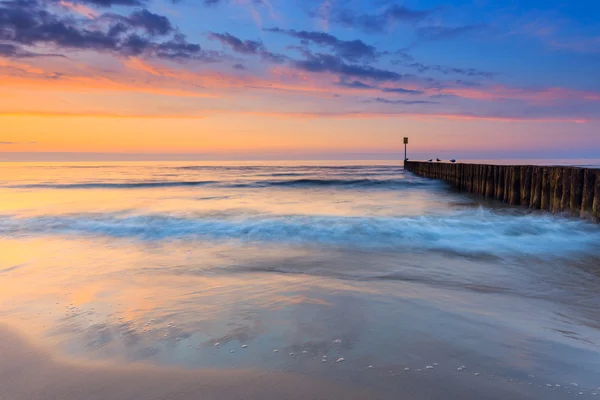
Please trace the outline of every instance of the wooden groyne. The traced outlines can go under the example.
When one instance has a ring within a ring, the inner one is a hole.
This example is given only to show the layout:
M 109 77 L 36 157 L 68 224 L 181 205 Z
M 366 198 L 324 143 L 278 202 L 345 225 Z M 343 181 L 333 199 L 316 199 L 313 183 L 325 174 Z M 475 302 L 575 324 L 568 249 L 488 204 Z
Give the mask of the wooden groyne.
M 600 169 L 559 166 L 505 165 L 450 163 L 440 163 L 416 161 L 406 161 L 404 165 L 405 169 L 420 176 L 447 181 L 459 190 L 489 198 L 499 200 L 512 205 L 518 205 L 540 210 L 546 210 L 556 214 L 567 214 L 600 222 Z

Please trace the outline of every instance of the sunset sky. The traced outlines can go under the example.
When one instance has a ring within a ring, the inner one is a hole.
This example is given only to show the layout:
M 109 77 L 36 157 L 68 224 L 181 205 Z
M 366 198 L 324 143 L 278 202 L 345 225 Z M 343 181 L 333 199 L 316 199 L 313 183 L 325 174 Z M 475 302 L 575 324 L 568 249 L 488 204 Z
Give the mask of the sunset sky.
M 139 0 L 0 0 L 0 159 L 100 158 L 107 153 L 167 157 L 204 157 L 210 159 L 361 158 L 390 158 L 403 151 L 402 136 L 409 136 L 411 155 L 487 158 L 600 157 L 600 2 L 553 0 Z

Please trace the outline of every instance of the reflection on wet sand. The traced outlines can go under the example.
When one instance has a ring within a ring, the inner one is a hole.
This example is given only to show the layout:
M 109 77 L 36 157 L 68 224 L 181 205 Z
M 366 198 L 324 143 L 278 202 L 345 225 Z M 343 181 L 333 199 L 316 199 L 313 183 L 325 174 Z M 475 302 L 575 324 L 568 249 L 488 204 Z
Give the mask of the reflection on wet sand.
M 233 370 L 193 370 L 132 364 L 124 366 L 106 363 L 84 363 L 61 359 L 38 349 L 18 334 L 4 325 L 0 325 L 0 379 L 2 383 L 2 398 L 14 400 L 44 400 L 51 399 L 72 400 L 111 399 L 178 400 L 201 399 L 205 400 L 300 399 L 339 399 L 352 400 L 400 399 L 413 400 L 436 399 L 495 399 L 534 400 L 543 392 L 545 399 L 559 399 L 562 393 L 555 391 L 541 391 L 526 385 L 507 385 L 503 382 L 481 377 L 456 377 L 450 382 L 446 374 L 435 375 L 402 373 L 390 375 L 378 369 L 371 368 L 361 371 L 353 383 L 314 379 L 303 375 L 255 369 Z

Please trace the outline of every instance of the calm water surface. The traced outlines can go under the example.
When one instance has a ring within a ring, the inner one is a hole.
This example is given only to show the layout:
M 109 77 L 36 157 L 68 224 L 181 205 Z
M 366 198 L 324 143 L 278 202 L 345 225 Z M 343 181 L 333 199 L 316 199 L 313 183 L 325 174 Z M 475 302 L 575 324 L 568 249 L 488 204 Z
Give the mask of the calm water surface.
M 17 326 L 55 350 L 82 359 L 174 365 L 189 368 L 256 368 L 289 371 L 397 392 L 391 379 L 399 374 L 430 377 L 433 381 L 496 379 L 507 385 L 529 385 L 540 392 L 533 397 L 593 395 L 600 385 L 600 225 L 512 208 L 457 193 L 442 183 L 409 175 L 396 162 L 344 162 L 246 163 L 148 163 L 0 164 L 0 318 Z

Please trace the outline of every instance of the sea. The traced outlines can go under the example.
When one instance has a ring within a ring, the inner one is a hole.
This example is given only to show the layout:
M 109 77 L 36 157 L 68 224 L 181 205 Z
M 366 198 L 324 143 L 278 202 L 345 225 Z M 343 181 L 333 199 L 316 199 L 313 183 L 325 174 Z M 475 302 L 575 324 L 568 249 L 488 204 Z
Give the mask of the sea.
M 442 182 L 406 173 L 399 161 L 336 161 L 236 162 L 176 162 L 0 163 L 0 321 L 18 329 L 47 350 L 75 360 L 126 365 L 151 365 L 196 370 L 232 371 L 250 369 L 288 373 L 374 390 L 385 398 L 401 398 L 409 384 L 412 398 L 461 398 L 454 388 L 476 388 L 473 398 L 521 399 L 570 398 L 600 394 L 600 224 L 511 206 L 459 192 Z M 594 161 L 580 161 L 576 165 L 600 165 Z

